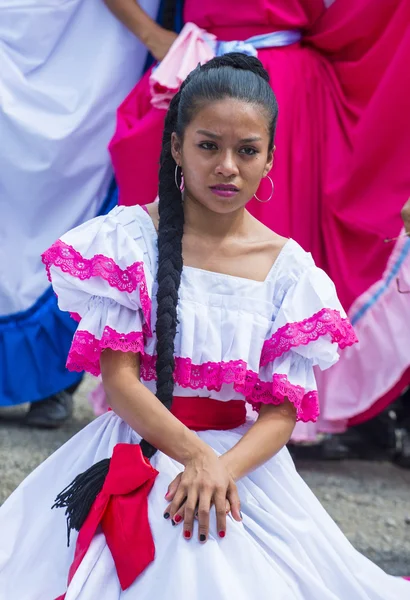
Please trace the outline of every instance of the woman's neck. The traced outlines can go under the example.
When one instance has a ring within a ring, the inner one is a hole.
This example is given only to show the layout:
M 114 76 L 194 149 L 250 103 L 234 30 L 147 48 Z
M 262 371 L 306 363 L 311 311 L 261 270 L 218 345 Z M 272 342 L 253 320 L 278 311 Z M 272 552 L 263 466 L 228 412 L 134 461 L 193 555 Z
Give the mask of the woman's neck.
M 184 213 L 185 219 L 184 228 L 184 232 L 197 235 L 203 237 L 205 236 L 209 238 L 220 239 L 230 236 L 240 237 L 245 236 L 250 224 L 249 222 L 250 216 L 244 207 L 227 214 L 223 214 L 214 212 L 198 202 L 187 197 L 184 197 Z

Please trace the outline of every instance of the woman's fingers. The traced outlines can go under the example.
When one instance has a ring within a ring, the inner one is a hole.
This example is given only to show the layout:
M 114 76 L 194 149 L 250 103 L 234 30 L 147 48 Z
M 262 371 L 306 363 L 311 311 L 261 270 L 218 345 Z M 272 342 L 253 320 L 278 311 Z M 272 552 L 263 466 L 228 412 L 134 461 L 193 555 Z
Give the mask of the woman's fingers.
M 188 540 L 192 538 L 194 520 L 195 516 L 195 512 L 198 500 L 198 495 L 195 489 L 190 490 L 184 506 L 184 515 L 183 517 L 184 521 L 183 528 L 183 532 L 184 538 Z
M 175 493 L 173 501 L 169 504 L 164 513 L 164 518 L 174 520 L 175 515 L 176 515 L 183 504 L 186 498 L 187 493 L 184 486 L 180 485 Z
M 228 499 L 225 500 L 226 506 L 226 512 L 227 516 L 229 514 L 231 509 L 230 504 Z M 196 511 L 195 515 L 195 519 L 199 518 L 198 517 L 198 511 Z M 211 506 L 213 505 L 213 501 L 212 500 Z
M 181 505 L 178 510 L 173 517 L 172 522 L 173 525 L 177 525 L 181 523 L 185 519 L 186 499 L 185 499 L 183 503 Z M 194 519 L 196 515 L 194 513 Z
M 237 521 L 242 521 L 242 515 L 240 511 L 240 502 L 236 487 L 234 484 L 227 490 L 228 499 L 222 491 L 215 493 L 213 499 L 208 491 L 202 491 L 198 499 L 198 495 L 194 490 L 190 493 L 188 498 L 182 490 L 176 492 L 174 500 L 167 508 L 164 517 L 171 520 L 173 525 L 177 525 L 183 522 L 183 535 L 188 541 L 193 536 L 194 521 L 198 520 L 198 537 L 201 542 L 206 542 L 209 536 L 210 510 L 211 506 L 215 505 L 217 533 L 220 538 L 224 538 L 226 534 L 226 516 L 230 511 L 233 518 Z
M 168 487 L 167 492 L 165 496 L 165 499 L 170 502 L 174 499 L 175 494 L 179 486 L 181 479 L 182 475 L 181 471 L 176 477 L 170 484 Z
M 218 490 L 214 495 L 214 500 L 216 516 L 217 531 L 220 538 L 224 538 L 226 534 L 226 524 L 227 506 L 227 502 L 226 493 L 222 490 Z
M 208 457 L 211 465 L 208 469 L 201 464 L 198 473 L 198 466 L 188 464 L 183 473 L 179 473 L 169 485 L 165 498 L 170 502 L 164 512 L 165 519 L 170 519 L 173 525 L 183 523 L 183 535 L 188 540 L 192 538 L 194 525 L 194 521 L 198 519 L 198 536 L 200 542 L 206 542 L 209 536 L 210 516 L 210 506 L 215 505 L 217 534 L 220 538 L 224 538 L 226 534 L 226 515 L 230 512 L 236 521 L 242 521 L 238 491 L 233 479 L 224 470 L 216 457 Z M 215 470 L 214 476 L 210 476 L 211 467 Z
M 209 532 L 209 522 L 210 510 L 212 499 L 211 491 L 207 489 L 203 489 L 200 494 L 198 507 L 197 511 L 198 515 L 198 537 L 200 542 L 206 542 L 208 538 Z M 223 511 L 225 511 L 225 502 Z
M 242 515 L 240 509 L 240 500 L 236 485 L 233 483 L 231 483 L 228 489 L 227 494 L 227 498 L 230 504 L 231 514 L 234 519 L 239 522 L 242 521 Z

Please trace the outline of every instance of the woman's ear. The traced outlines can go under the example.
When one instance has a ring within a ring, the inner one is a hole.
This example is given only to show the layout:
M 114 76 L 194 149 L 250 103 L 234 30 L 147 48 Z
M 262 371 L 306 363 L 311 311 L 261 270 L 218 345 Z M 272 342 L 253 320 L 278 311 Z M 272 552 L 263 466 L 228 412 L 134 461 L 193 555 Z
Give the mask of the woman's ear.
M 268 153 L 267 161 L 264 169 L 263 176 L 264 177 L 268 175 L 272 168 L 274 160 L 274 153 L 276 149 L 275 145 L 272 150 Z
M 182 162 L 182 145 L 179 138 L 175 132 L 173 132 L 171 138 L 171 152 L 173 157 L 175 161 L 178 166 L 181 166 Z

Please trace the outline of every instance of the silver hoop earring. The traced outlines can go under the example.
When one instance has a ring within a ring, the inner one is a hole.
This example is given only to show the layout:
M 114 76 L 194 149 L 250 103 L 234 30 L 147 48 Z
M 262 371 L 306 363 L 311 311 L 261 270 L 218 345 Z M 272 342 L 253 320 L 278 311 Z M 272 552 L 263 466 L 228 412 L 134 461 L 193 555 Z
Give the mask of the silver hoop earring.
M 181 193 L 184 191 L 184 178 L 182 169 L 177 163 L 175 170 L 175 175 L 174 180 L 175 178 L 175 184 Z M 178 184 L 178 168 L 181 168 L 181 180 L 180 184 Z
M 256 198 L 256 200 L 262 203 L 266 203 L 270 201 L 273 195 L 274 191 L 274 184 L 272 180 L 268 174 L 266 177 L 270 182 L 272 187 L 270 195 L 268 199 L 266 200 L 260 200 L 254 193 L 254 197 Z

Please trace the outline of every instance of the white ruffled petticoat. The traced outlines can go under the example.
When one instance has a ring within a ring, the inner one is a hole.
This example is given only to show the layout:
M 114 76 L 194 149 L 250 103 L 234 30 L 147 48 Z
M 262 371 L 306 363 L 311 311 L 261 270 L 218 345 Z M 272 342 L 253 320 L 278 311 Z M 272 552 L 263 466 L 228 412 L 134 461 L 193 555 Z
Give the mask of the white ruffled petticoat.
M 196 535 L 188 542 L 183 538 L 181 526 L 172 527 L 163 517 L 166 502 L 164 496 L 169 483 L 181 469 L 180 465 L 160 452 L 151 461 L 159 473 L 149 497 L 149 519 L 156 546 L 156 559 L 126 591 L 121 591 L 114 563 L 102 532 L 96 535 L 67 592 L 66 600 L 218 600 L 380 600 L 407 600 L 410 596 L 410 582 L 389 576 L 354 549 L 297 473 L 288 452 L 285 448 L 266 464 L 238 483 L 244 523 L 237 523 L 228 517 L 226 538 L 218 538 L 212 515 L 209 541 L 205 545 L 198 543 Z M 68 442 L 27 478 L 6 502 L 0 511 L 0 600 L 52 600 L 65 592 L 69 567 L 72 562 L 77 534 L 72 536 L 70 548 L 66 547 L 66 527 L 64 509 L 49 510 L 57 494 L 80 473 L 96 462 L 110 455 L 118 442 L 136 443 L 140 438 L 114 413 L 107 413 L 94 421 Z M 250 422 L 234 430 L 200 432 L 199 436 L 219 454 L 228 450 L 237 442 L 249 426 Z

